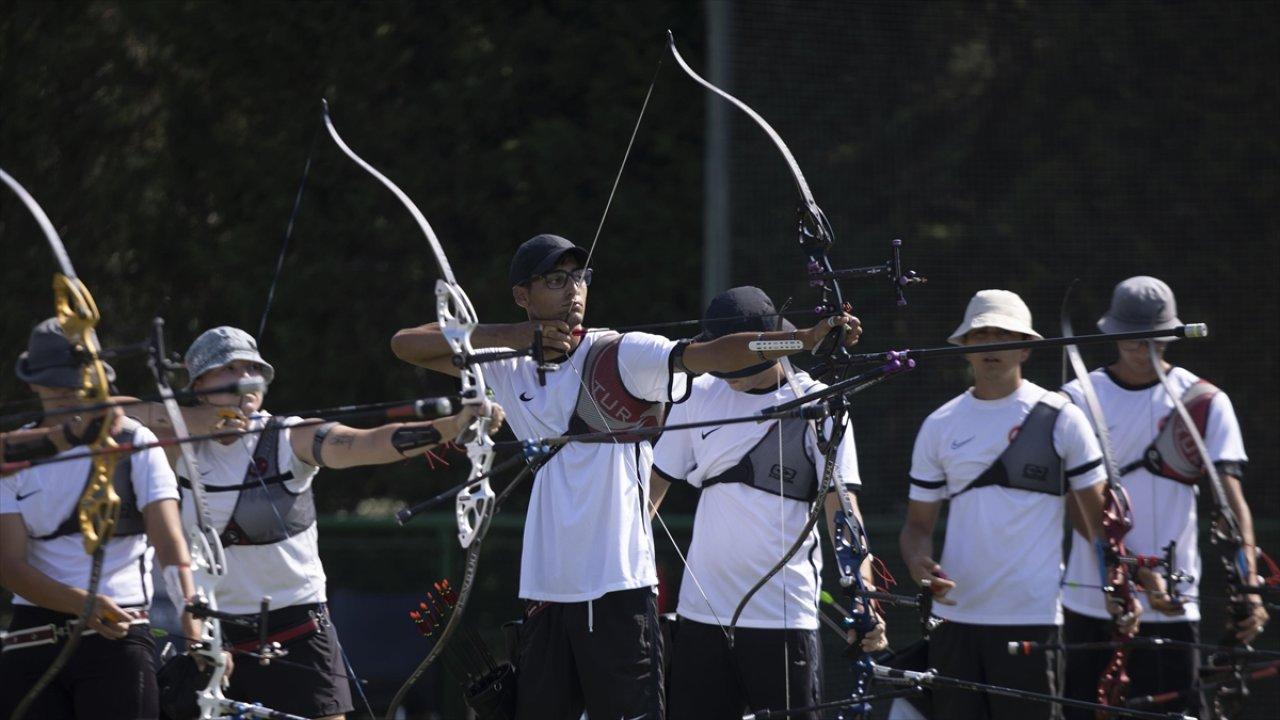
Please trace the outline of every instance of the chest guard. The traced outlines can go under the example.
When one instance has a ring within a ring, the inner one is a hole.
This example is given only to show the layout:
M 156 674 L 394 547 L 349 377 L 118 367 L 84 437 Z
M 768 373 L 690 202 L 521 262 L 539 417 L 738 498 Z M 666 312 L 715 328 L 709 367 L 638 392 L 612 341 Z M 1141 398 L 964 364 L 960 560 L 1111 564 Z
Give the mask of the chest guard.
M 311 487 L 299 493 L 291 492 L 285 483 L 294 477 L 291 471 L 281 473 L 279 463 L 279 441 L 282 425 L 273 417 L 261 434 L 242 484 L 230 486 L 205 486 L 207 493 L 237 492 L 238 496 L 230 519 L 219 536 L 224 546 L 243 545 L 264 545 L 276 543 L 303 532 L 314 524 L 316 515 Z M 179 481 L 185 487 L 190 487 L 189 481 L 184 478 Z
M 577 401 L 569 423 L 568 436 L 600 432 L 618 432 L 659 426 L 665 411 L 665 403 L 648 401 L 636 397 L 628 391 L 623 381 L 619 357 L 620 346 L 623 335 L 616 333 L 606 333 L 597 338 L 587 350 Z M 617 436 L 583 442 L 610 443 L 631 443 L 652 440 L 652 434 L 625 434 Z
M 808 421 L 800 419 L 785 419 L 776 423 L 755 446 L 750 449 L 736 465 L 717 475 L 703 481 L 702 488 L 723 483 L 741 483 L 769 493 L 804 502 L 810 502 L 817 496 L 818 472 L 806 448 L 805 434 L 809 427 Z M 781 465 L 779 461 L 779 437 L 781 433 Z
M 1060 496 L 1066 495 L 1062 461 L 1053 444 L 1053 431 L 1058 417 L 1068 400 L 1055 393 L 1046 393 L 1044 397 L 1031 409 L 1013 440 L 992 465 L 968 485 L 951 497 L 957 496 L 975 488 L 996 486 Z
M 1155 475 L 1193 486 L 1204 476 L 1205 470 L 1203 462 L 1190 432 L 1175 409 L 1160 422 L 1160 428 L 1156 436 L 1144 452 L 1142 460 L 1131 464 L 1122 469 L 1122 473 L 1130 472 L 1138 467 L 1144 467 Z M 1202 437 L 1206 432 L 1212 401 L 1221 390 L 1205 380 L 1199 380 L 1186 389 L 1182 397 L 1182 401 Z
M 145 529 L 142 513 L 137 507 L 137 501 L 131 477 L 131 454 L 124 454 L 117 463 L 112 478 L 112 484 L 121 501 L 119 516 L 115 526 L 113 537 L 133 536 L 143 534 Z M 47 540 L 80 533 L 77 506 L 73 506 L 69 514 L 52 533 L 41 536 L 29 536 L 35 540 Z M 131 443 L 135 433 L 141 426 L 139 422 L 127 417 L 123 422 L 121 433 L 113 435 L 113 439 L 119 444 Z

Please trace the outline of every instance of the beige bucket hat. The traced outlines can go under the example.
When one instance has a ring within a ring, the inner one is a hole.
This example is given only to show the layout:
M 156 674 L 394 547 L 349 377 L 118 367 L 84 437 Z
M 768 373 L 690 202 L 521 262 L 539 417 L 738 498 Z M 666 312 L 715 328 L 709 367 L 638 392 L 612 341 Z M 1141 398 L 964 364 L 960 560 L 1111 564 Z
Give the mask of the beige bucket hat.
M 988 327 L 993 327 L 1024 334 L 1036 339 L 1044 339 L 1032 326 L 1032 315 L 1024 301 L 1016 294 L 1010 291 L 995 289 L 988 289 L 977 292 L 968 304 L 963 321 L 948 339 L 949 344 L 963 345 L 963 337 L 972 330 Z

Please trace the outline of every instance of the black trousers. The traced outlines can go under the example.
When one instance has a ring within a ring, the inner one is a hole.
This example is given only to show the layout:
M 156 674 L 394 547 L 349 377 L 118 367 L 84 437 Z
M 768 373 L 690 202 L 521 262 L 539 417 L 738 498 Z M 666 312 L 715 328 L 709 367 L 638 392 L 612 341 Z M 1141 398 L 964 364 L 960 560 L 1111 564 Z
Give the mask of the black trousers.
M 1054 682 L 1056 659 L 1039 650 L 1030 656 L 1012 656 L 1007 651 L 1008 642 L 1023 641 L 1049 642 L 1057 640 L 1057 625 L 1029 625 L 1007 626 L 961 624 L 947 621 L 933 630 L 928 643 L 929 665 L 940 674 L 967 680 L 1049 694 Z M 1022 720 L 1051 717 L 1054 708 L 1047 703 L 934 686 L 932 693 L 933 720 Z
M 662 645 L 655 595 L 651 587 L 609 593 L 593 601 L 573 603 L 529 603 L 520 633 L 517 655 L 517 717 L 521 720 L 578 720 L 585 708 L 590 718 L 640 720 L 662 720 L 664 713 Z
M 262 704 L 273 709 L 306 717 L 321 717 L 347 713 L 353 710 L 352 696 L 348 673 L 326 605 L 320 604 L 306 604 L 271 610 L 268 615 L 268 631 L 274 633 L 296 627 L 314 618 L 317 622 L 317 630 L 283 642 L 282 646 L 288 653 L 283 662 L 263 666 L 251 659 L 238 659 L 226 696 L 232 699 Z M 258 636 L 253 632 L 224 623 L 223 630 L 227 640 L 232 643 L 254 640 Z
M 148 623 L 131 626 L 126 638 L 110 640 L 98 635 L 83 636 L 77 648 L 61 671 L 39 696 L 26 716 L 30 720 L 70 720 L 74 718 L 92 718 L 96 720 L 152 720 L 158 717 L 158 688 L 156 679 L 155 648 Z M 50 665 L 63 646 L 64 640 L 53 644 L 13 650 L 0 654 L 0 718 L 8 718 L 27 692 Z M 62 624 L 75 617 L 46 609 L 20 605 L 15 607 L 10 631 L 55 623 Z
M 816 630 L 795 630 L 739 628 L 735 630 L 734 645 L 730 648 L 723 628 L 680 618 L 672 633 L 670 677 L 668 692 L 670 720 L 700 720 L 739 719 L 748 711 L 776 710 L 813 705 L 821 700 L 822 655 Z M 818 713 L 795 714 L 790 717 L 817 720 Z
M 1191 688 L 1196 679 L 1200 660 L 1200 651 L 1181 648 L 1135 648 L 1130 650 L 1126 667 L 1131 683 L 1128 693 L 1130 698 Z M 1071 651 L 1067 657 L 1065 693 L 1068 697 L 1096 702 L 1098 679 L 1114 653 L 1110 650 Z M 1103 642 L 1111 640 L 1111 621 L 1093 618 L 1065 609 L 1064 638 L 1065 643 Z M 1141 637 L 1160 637 L 1199 643 L 1199 623 L 1189 622 L 1141 624 L 1138 634 Z M 1153 709 L 1163 712 L 1181 712 L 1195 716 L 1202 705 L 1199 696 L 1191 692 L 1184 703 L 1173 702 Z M 1066 716 L 1069 720 L 1091 720 L 1092 712 L 1067 709 Z

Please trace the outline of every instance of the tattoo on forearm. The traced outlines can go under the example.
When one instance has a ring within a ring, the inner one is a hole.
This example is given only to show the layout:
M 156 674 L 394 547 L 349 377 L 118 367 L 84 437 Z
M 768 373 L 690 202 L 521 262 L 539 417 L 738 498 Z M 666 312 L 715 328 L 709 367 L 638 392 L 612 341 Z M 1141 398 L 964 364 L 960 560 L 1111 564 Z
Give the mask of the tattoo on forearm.
M 423 426 L 403 426 L 394 431 L 391 440 L 393 447 L 403 456 L 412 450 L 437 444 L 441 441 L 442 436 L 438 429 L 432 424 Z
M 317 429 L 313 437 L 312 450 L 312 457 L 318 467 L 326 467 L 322 455 L 322 451 L 325 440 L 332 429 L 339 424 L 335 422 L 329 422 L 321 425 Z

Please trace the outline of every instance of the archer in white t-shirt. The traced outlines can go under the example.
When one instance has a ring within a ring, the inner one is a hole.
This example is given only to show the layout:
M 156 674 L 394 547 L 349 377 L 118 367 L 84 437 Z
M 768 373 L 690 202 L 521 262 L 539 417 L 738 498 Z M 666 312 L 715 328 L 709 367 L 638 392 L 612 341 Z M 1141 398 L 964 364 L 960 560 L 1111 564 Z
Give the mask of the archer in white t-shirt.
M 672 482 L 701 490 L 677 608 L 679 623 L 673 630 L 668 694 L 669 720 L 742 716 L 745 711 L 780 710 L 816 704 L 822 699 L 822 653 L 818 636 L 822 557 L 816 525 L 809 531 L 803 545 L 743 607 L 730 648 L 725 628 L 752 587 L 782 559 L 807 524 L 811 512 L 825 511 L 829 533 L 841 504 L 835 492 L 827 493 L 822 508 L 814 508 L 827 462 L 814 421 L 790 418 L 754 424 L 731 424 L 665 432 L 656 445 L 651 483 L 655 511 Z M 700 423 L 746 416 L 826 387 L 802 372 L 791 371 L 787 360 L 760 363 L 735 373 L 715 373 L 695 379 L 689 400 L 673 407 L 666 424 Z M 786 325 L 762 290 L 742 286 L 717 295 L 704 314 L 702 339 L 738 332 L 773 330 Z M 841 442 L 831 449 L 834 486 L 849 488 L 848 499 L 857 514 L 855 490 L 861 487 L 852 428 L 846 428 Z M 861 642 L 866 651 L 882 650 L 887 644 L 882 623 Z M 869 555 L 861 568 L 867 587 L 874 587 Z M 794 717 L 818 718 L 816 711 Z M 822 435 L 830 438 L 829 418 Z
M 593 718 L 663 716 L 662 651 L 653 589 L 657 582 L 649 515 L 649 478 L 653 452 L 647 436 L 617 435 L 564 445 L 537 470 L 525 525 L 520 574 L 520 597 L 528 602 L 516 665 L 519 669 L 518 716 L 577 720 L 584 708 Z M 528 314 L 528 322 L 478 325 L 470 336 L 473 348 L 530 348 L 540 327 L 546 354 L 559 368 L 544 374 L 532 356 L 522 356 L 480 366 L 489 386 L 506 409 L 512 429 L 521 440 L 596 431 L 617 432 L 659 425 L 666 403 L 683 399 L 688 393 L 687 373 L 733 371 L 796 351 L 756 351 L 747 347 L 752 340 L 795 340 L 807 350 L 841 328 L 846 346 L 854 344 L 862 330 L 856 317 L 837 314 L 803 330 L 740 334 L 692 344 L 648 334 L 589 331 L 582 328 L 592 270 L 584 266 L 589 254 L 562 237 L 544 234 L 523 243 L 513 257 L 510 276 L 513 299 Z M 457 377 L 452 351 L 437 321 L 398 332 L 391 343 L 394 353 L 407 362 Z M 635 619 L 645 619 L 638 633 Z
M 1144 609 L 1139 635 L 1199 643 L 1201 557 L 1198 545 L 1197 485 L 1206 478 L 1203 462 L 1176 416 L 1173 399 L 1160 382 L 1146 341 L 1119 341 L 1114 362 L 1088 373 L 1103 413 L 1124 490 L 1130 499 L 1134 526 L 1123 538 L 1129 553 L 1162 557 L 1171 550 L 1172 568 L 1183 580 L 1137 593 Z M 1229 396 L 1188 370 L 1163 361 L 1168 342 L 1152 342 L 1173 389 L 1191 414 L 1220 477 L 1228 503 L 1237 518 L 1246 548 L 1244 583 L 1258 584 L 1252 516 L 1240 485 L 1247 459 L 1239 425 Z M 1069 644 L 1111 640 L 1108 612 L 1096 590 L 1101 572 L 1099 560 L 1087 541 L 1074 535 L 1062 594 L 1066 613 L 1064 637 Z M 1097 322 L 1105 333 L 1166 329 L 1180 325 L 1173 290 L 1157 278 L 1139 275 L 1116 285 L 1108 312 Z M 1130 650 L 1127 665 L 1130 697 L 1184 690 L 1200 682 L 1200 652 L 1183 648 L 1138 648 Z M 1112 655 L 1112 651 L 1074 651 L 1068 656 L 1066 695 L 1090 700 L 1099 677 Z M 1257 596 L 1240 597 L 1241 617 L 1228 617 L 1227 637 L 1209 642 L 1248 644 L 1261 632 L 1269 616 Z M 1181 704 L 1162 706 L 1162 710 L 1198 713 L 1200 697 L 1190 692 Z M 1077 405 L 1085 404 L 1078 378 L 1063 387 Z M 1069 717 L 1085 718 L 1085 714 L 1068 712 Z
M 224 545 L 228 571 L 215 588 L 219 611 L 256 619 L 263 597 L 271 596 L 267 630 L 269 642 L 280 642 L 288 652 L 288 663 L 241 663 L 232 675 L 227 697 L 261 704 L 278 711 L 325 720 L 338 720 L 353 709 L 347 669 L 327 607 L 326 578 L 319 554 L 313 484 L 320 469 L 386 464 L 425 454 L 430 448 L 457 438 L 471 426 L 477 413 L 492 413 L 491 433 L 502 427 L 502 408 L 490 403 L 431 421 L 389 424 L 365 429 L 314 419 L 273 416 L 262 408 L 265 392 L 256 389 L 239 394 L 208 391 L 246 383 L 265 387 L 274 379 L 275 369 L 260 356 L 255 339 L 240 329 L 223 326 L 201 333 L 184 357 L 193 388 L 200 398 L 196 406 L 182 409 L 191 434 L 228 433 L 227 437 L 197 441 L 190 445 L 204 491 L 207 519 Z M 182 455 L 176 461 L 178 478 L 184 494 L 183 521 L 191 526 L 198 522 L 191 493 L 193 470 Z M 224 623 L 223 632 L 234 649 L 257 649 L 257 633 Z M 149 424 L 162 434 L 171 436 L 174 430 L 158 405 L 143 406 Z
M 1063 620 L 1059 598 L 1063 532 L 1068 502 L 1079 502 L 1091 536 L 1099 525 L 1104 477 L 1100 447 L 1082 411 L 1060 395 L 1022 379 L 1021 366 L 1031 351 L 1023 349 L 966 355 L 975 385 L 933 412 L 921 426 L 913 451 L 908 518 L 899 538 L 903 557 L 915 581 L 934 589 L 934 614 L 945 621 L 929 637 L 929 665 L 943 675 L 1039 692 L 1052 692 L 1048 658 L 1010 657 L 1006 645 L 1011 640 L 1049 641 Z M 1032 327 L 1030 311 L 1017 295 L 1003 290 L 983 290 L 970 301 L 964 320 L 949 341 L 966 346 L 1041 337 Z M 1052 705 L 935 687 L 933 691 L 933 717 L 943 719 L 1050 717 Z M 942 561 L 935 561 L 932 535 L 944 502 L 950 502 Z
M 18 358 L 16 373 L 38 397 L 43 415 L 38 427 L 55 430 L 65 440 L 46 464 L 35 465 L 0 479 L 0 583 L 14 594 L 14 611 L 0 655 L 0 717 L 8 718 L 55 661 L 90 598 L 88 591 L 94 558 L 88 554 L 78 517 L 78 503 L 97 461 L 108 460 L 109 481 L 121 502 L 112 537 L 102 544 L 99 581 L 80 641 L 55 677 L 34 699 L 27 717 L 90 717 L 123 720 L 157 716 L 159 699 L 153 661 L 155 648 L 146 616 L 155 591 L 150 575 L 155 560 L 167 569 L 166 578 L 174 595 L 194 592 L 188 550 L 179 519 L 178 490 L 173 473 L 159 449 L 89 458 L 87 447 L 105 431 L 117 444 L 154 442 L 154 435 L 134 420 L 121 418 L 118 409 L 77 412 L 91 403 L 81 397 L 81 365 L 57 320 L 50 318 L 33 328 L 27 350 Z M 182 618 L 185 631 L 195 633 L 198 627 L 189 615 Z M 104 363 L 107 379 L 114 379 L 114 372 Z M 52 627 L 60 634 L 39 633 Z

